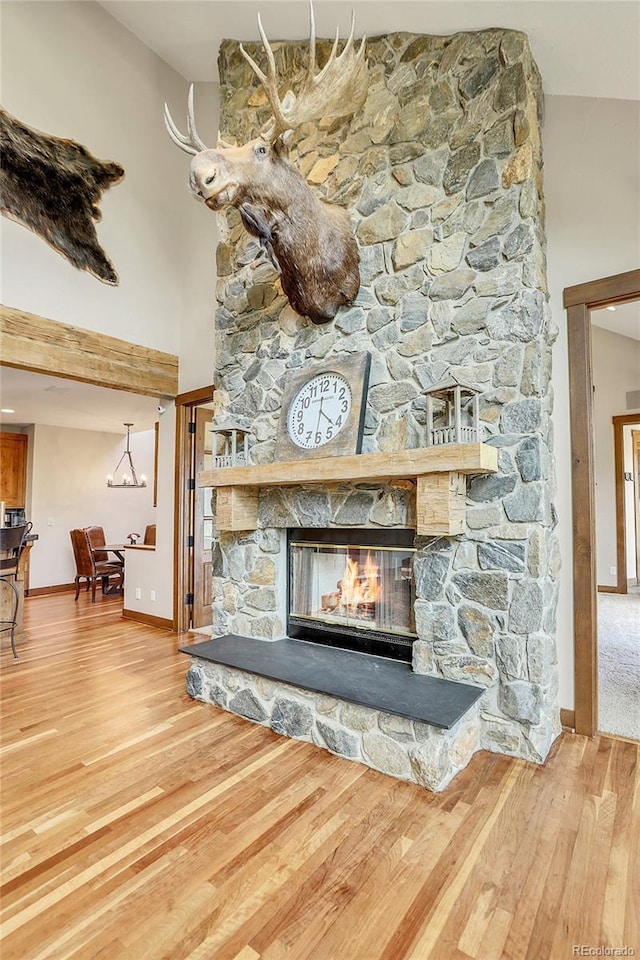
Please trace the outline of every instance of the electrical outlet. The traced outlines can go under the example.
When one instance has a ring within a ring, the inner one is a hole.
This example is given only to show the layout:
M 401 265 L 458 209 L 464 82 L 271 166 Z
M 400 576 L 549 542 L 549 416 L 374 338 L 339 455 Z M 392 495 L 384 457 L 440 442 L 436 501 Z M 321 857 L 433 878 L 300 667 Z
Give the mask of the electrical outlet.
M 609 567 L 610 575 L 615 576 L 617 571 L 617 569 L 615 565 L 613 565 Z
M 151 590 L 150 593 L 150 600 L 152 601 L 156 601 L 156 592 L 155 590 Z
M 135 599 L 140 600 L 142 596 L 141 587 L 140 589 L 139 587 L 135 589 Z

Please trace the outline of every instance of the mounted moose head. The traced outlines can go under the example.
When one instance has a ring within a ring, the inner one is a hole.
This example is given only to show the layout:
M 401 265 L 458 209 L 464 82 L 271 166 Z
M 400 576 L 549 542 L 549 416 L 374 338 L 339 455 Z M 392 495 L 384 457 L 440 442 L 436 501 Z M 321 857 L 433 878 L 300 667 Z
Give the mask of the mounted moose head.
M 214 212 L 228 206 L 237 207 L 246 230 L 259 239 L 281 274 L 282 288 L 294 310 L 319 325 L 332 320 L 340 306 L 352 302 L 360 287 L 358 250 L 346 210 L 319 199 L 287 157 L 282 135 L 303 123 L 319 119 L 345 117 L 357 111 L 366 99 L 368 80 L 364 37 L 356 53 L 353 43 L 354 23 L 343 51 L 337 56 L 338 34 L 326 65 L 316 74 L 316 44 L 314 15 L 312 5 L 308 71 L 297 96 L 290 91 L 280 100 L 274 55 L 258 16 L 258 26 L 268 61 L 266 75 L 240 44 L 240 50 L 266 91 L 273 116 L 258 138 L 236 148 L 219 140 L 217 149 L 208 149 L 197 134 L 194 118 L 193 85 L 189 92 L 186 136 L 179 132 L 165 103 L 165 124 L 174 143 L 192 156 L 189 186 Z

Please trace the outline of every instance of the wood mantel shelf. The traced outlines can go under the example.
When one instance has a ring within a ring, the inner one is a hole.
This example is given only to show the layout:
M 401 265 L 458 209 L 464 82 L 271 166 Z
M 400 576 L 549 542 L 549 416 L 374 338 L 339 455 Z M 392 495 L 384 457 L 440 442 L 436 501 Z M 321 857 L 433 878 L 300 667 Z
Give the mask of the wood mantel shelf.
M 217 526 L 221 531 L 257 529 L 258 522 L 258 492 L 260 487 L 309 485 L 406 479 L 416 482 L 416 530 L 419 535 L 456 535 L 463 532 L 465 523 L 466 476 L 497 472 L 497 449 L 482 443 L 468 443 L 418 448 L 401 451 L 279 462 L 269 464 L 219 468 L 199 472 L 198 485 L 203 488 L 212 487 L 217 490 Z

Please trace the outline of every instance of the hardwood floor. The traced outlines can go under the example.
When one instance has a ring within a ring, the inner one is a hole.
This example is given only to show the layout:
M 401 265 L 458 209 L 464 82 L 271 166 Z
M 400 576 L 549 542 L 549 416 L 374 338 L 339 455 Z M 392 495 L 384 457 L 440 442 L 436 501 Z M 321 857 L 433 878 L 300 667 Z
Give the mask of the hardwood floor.
M 2 960 L 145 960 L 500 960 L 574 957 L 573 945 L 640 948 L 636 907 L 640 900 L 638 832 L 638 743 L 563 735 L 544 768 L 492 754 L 480 754 L 442 795 L 431 794 L 191 699 L 185 693 L 186 657 L 177 654 L 178 638 L 164 630 L 122 620 L 118 598 L 90 602 L 84 593 L 76 605 L 68 594 L 30 599 L 25 606 L 28 634 L 13 662 L 7 642 L 2 647 Z

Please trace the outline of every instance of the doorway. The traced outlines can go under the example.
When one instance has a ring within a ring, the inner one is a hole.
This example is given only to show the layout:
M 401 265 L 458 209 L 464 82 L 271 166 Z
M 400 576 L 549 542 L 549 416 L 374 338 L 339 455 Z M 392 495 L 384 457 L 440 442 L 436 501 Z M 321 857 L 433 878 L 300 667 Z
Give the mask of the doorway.
M 640 462 L 640 414 L 613 416 L 615 471 L 617 565 L 616 593 L 626 594 L 640 583 Z M 640 381 L 640 370 L 637 377 Z
M 197 472 L 212 467 L 212 453 L 213 385 L 176 396 L 176 459 L 175 568 L 176 572 L 174 595 L 175 629 L 181 633 L 190 629 L 203 630 L 212 624 L 212 570 L 213 518 L 211 489 L 197 488 Z
M 567 313 L 571 434 L 574 610 L 575 731 L 590 737 L 598 731 L 598 681 L 597 578 L 595 516 L 595 474 L 591 310 L 600 307 L 613 306 L 640 299 L 640 269 L 564 289 L 563 303 Z
M 631 429 L 631 443 L 633 471 L 633 513 L 634 517 L 635 551 L 635 581 L 634 592 L 640 592 L 640 430 Z

